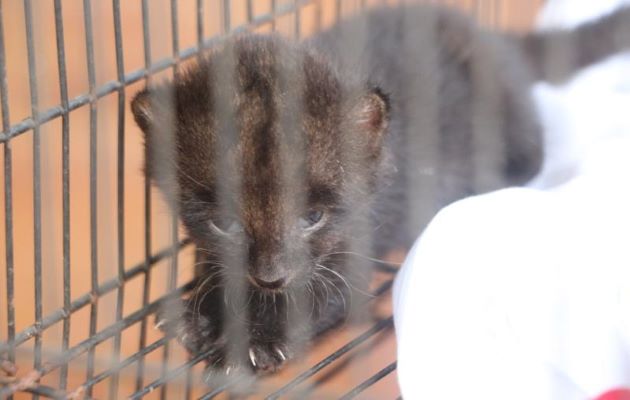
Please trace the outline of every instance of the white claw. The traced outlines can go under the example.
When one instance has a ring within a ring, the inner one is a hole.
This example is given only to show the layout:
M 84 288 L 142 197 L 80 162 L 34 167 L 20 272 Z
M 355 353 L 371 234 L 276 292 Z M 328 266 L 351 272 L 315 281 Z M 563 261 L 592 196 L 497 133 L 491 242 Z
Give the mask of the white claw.
M 187 340 L 188 334 L 184 334 L 180 339 L 180 342 L 183 344 L 185 344 Z
M 164 325 L 167 321 L 164 319 L 163 319 L 159 321 L 154 325 L 154 329 L 160 329 L 160 327 Z
M 286 361 L 286 357 L 282 351 L 278 348 L 275 349 L 277 353 L 281 358 L 284 361 Z
M 228 367 L 227 367 L 226 371 L 226 375 L 229 375 L 231 371 L 232 367 L 230 366 Z
M 254 352 L 252 348 L 250 348 L 249 351 L 249 356 L 250 360 L 254 367 L 258 366 L 257 365 L 255 360 L 256 360 Z

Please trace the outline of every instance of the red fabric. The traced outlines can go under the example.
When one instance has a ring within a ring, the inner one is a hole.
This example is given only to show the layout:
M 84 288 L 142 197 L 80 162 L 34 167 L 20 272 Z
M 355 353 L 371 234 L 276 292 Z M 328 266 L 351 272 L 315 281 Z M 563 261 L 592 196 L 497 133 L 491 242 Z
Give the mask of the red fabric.
M 630 389 L 615 389 L 609 391 L 598 397 L 594 400 L 630 400 Z

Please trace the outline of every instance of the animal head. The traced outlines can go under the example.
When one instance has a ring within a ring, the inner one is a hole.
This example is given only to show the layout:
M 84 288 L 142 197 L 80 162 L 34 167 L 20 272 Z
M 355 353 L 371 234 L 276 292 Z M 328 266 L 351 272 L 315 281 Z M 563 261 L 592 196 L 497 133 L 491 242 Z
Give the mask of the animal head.
M 388 100 L 384 94 L 357 79 L 350 82 L 342 80 L 325 58 L 304 47 L 273 36 L 244 36 L 227 42 L 170 82 L 147 88 L 136 96 L 132 103 L 133 114 L 145 137 L 146 152 L 145 171 L 177 211 L 190 236 L 201 250 L 206 252 L 209 262 L 224 266 L 259 290 L 276 291 L 307 282 L 324 258 L 343 249 L 351 232 L 352 220 L 368 217 L 361 210 L 366 208 L 377 184 L 378 169 L 383 159 L 383 144 L 388 122 Z

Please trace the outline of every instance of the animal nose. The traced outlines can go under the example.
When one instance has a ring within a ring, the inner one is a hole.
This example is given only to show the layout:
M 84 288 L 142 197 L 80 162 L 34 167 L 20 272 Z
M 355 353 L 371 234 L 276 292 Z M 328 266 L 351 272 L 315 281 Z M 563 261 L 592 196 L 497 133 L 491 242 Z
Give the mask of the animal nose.
M 285 278 L 273 279 L 275 278 L 268 279 L 256 277 L 253 276 L 252 279 L 255 284 L 256 285 L 262 288 L 269 289 L 278 289 L 284 286 L 286 281 Z

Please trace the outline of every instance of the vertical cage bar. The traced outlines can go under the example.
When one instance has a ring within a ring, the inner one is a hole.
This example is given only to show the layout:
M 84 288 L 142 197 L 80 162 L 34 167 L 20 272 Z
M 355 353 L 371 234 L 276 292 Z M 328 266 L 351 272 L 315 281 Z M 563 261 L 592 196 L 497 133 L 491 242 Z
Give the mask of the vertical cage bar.
M 401 150 L 404 154 L 407 172 L 401 175 L 401 183 L 409 188 L 405 201 L 405 216 L 410 222 L 406 228 L 410 237 L 416 237 L 419 233 L 415 227 L 424 226 L 430 221 L 438 206 L 438 196 L 441 185 L 440 177 L 443 173 L 443 160 L 440 156 L 442 143 L 439 129 L 440 111 L 440 88 L 442 84 L 442 77 L 439 65 L 439 52 L 437 48 L 436 29 L 436 17 L 433 11 L 418 19 L 412 19 L 406 16 L 403 17 L 401 48 L 406 55 L 403 74 L 410 76 L 417 74 L 419 78 L 398 87 L 400 98 L 408 98 L 407 111 L 408 126 L 402 138 L 403 144 Z M 412 134 L 422 129 L 423 135 Z
M 474 0 L 473 7 L 474 5 L 473 11 L 474 9 L 474 14 L 477 21 L 481 21 L 482 12 L 481 11 L 482 9 L 481 0 Z
M 171 15 L 172 37 L 172 52 L 176 61 L 173 67 L 174 76 L 178 77 L 180 71 L 179 58 L 180 47 L 179 42 L 179 17 L 177 5 L 177 0 L 171 0 Z M 171 272 L 172 273 L 169 284 L 169 291 L 173 291 L 177 283 L 177 277 L 178 237 L 177 231 L 178 227 L 178 219 L 177 212 L 171 210 L 172 214 L 173 244 L 173 262 Z M 189 400 L 192 396 L 192 368 L 186 369 L 185 378 L 185 390 L 184 399 Z M 202 49 L 200 47 L 199 52 L 201 53 Z
M 340 55 L 340 64 L 343 71 L 350 71 L 357 69 L 365 71 L 362 66 L 370 62 L 373 56 L 370 51 L 364 51 L 367 39 L 370 33 L 370 29 L 367 18 L 358 17 L 355 24 L 343 25 L 339 32 L 339 38 L 335 44 L 335 52 Z M 374 230 L 373 222 L 370 218 L 369 211 L 361 201 L 354 200 L 349 203 L 347 220 L 350 227 L 350 234 L 346 245 L 348 253 L 355 254 L 369 254 Z M 357 144 L 341 134 L 340 146 L 340 158 L 356 162 L 359 168 L 363 169 L 369 166 L 366 162 L 367 158 L 363 157 L 355 158 L 355 154 L 366 154 L 369 150 L 365 143 Z M 346 295 L 350 300 L 346 312 L 346 320 L 356 322 L 365 321 L 366 311 L 360 304 L 351 300 L 353 290 L 361 291 L 367 289 L 368 281 L 362 282 L 356 281 L 347 285 L 348 290 Z M 363 102 L 367 93 L 362 89 L 344 89 L 342 93 L 342 101 L 345 107 L 349 106 L 354 109 L 358 99 Z M 346 3 L 346 8 L 342 8 L 341 2 L 337 1 L 337 19 L 340 20 L 345 15 L 355 12 L 356 2 Z M 359 179 L 354 185 L 360 193 L 368 189 L 367 182 Z M 354 374 L 362 372 L 360 364 L 350 364 Z M 344 275 L 352 282 L 351 274 L 347 269 L 339 274 Z M 372 266 L 366 266 L 371 274 Z M 321 262 L 320 266 L 326 264 Z M 352 198 L 351 194 L 348 198 Z
M 86 60 L 88 72 L 88 79 L 90 98 L 90 123 L 89 127 L 90 133 L 89 153 L 90 163 L 89 169 L 90 181 L 90 256 L 91 282 L 91 291 L 92 301 L 90 307 L 89 335 L 92 337 L 96 334 L 98 313 L 98 248 L 97 209 L 98 205 L 97 176 L 97 104 L 95 96 L 96 83 L 94 57 L 93 34 L 91 4 L 90 0 L 84 0 L 83 3 L 85 38 L 86 42 Z M 95 347 L 90 347 L 88 351 L 87 360 L 86 380 L 90 380 L 94 374 L 94 365 Z M 91 385 L 86 391 L 87 397 L 91 397 L 93 389 Z
M 196 13 L 197 21 L 197 41 L 199 53 L 203 50 L 204 34 L 205 30 L 204 17 L 204 0 L 197 0 L 196 6 L 197 14 Z
M 35 322 L 38 326 L 41 323 L 43 315 L 42 310 L 42 244 L 41 221 L 41 153 L 40 126 L 36 122 L 33 132 L 33 147 L 32 151 L 33 161 L 33 194 L 34 240 L 34 277 L 35 311 Z M 38 121 L 39 107 L 38 98 L 37 75 L 34 40 L 32 9 L 31 0 L 24 0 L 24 7 L 26 34 L 27 52 L 29 68 L 29 83 L 31 107 L 31 113 L 34 121 Z M 41 334 L 34 337 L 34 369 L 38 369 L 41 365 L 42 339 Z M 33 394 L 33 399 L 39 399 L 39 394 Z
M 171 241 L 172 245 L 171 260 L 169 275 L 167 283 L 167 292 L 170 293 L 176 289 L 178 266 L 178 231 L 177 227 L 178 225 L 177 212 L 173 209 L 171 212 Z M 166 342 L 163 347 L 162 368 L 162 376 L 163 380 L 167 376 L 168 372 L 170 342 Z M 166 400 L 167 388 L 167 380 L 161 387 L 160 399 Z M 190 373 L 190 369 L 186 369 L 186 374 Z
M 322 15 L 323 9 L 322 11 L 323 6 L 321 1 L 317 1 L 316 4 L 315 17 L 315 21 L 316 31 L 317 33 L 321 32 L 322 28 Z
M 4 143 L 4 170 L 5 186 L 4 190 L 5 202 L 5 246 L 6 276 L 7 306 L 7 337 L 8 343 L 12 343 L 15 337 L 14 281 L 13 227 L 12 188 L 12 151 L 10 139 L 7 139 Z M 2 126 L 4 134 L 8 136 L 10 125 L 8 94 L 8 88 L 6 74 L 6 63 L 4 33 L 3 12 L 3 2 L 0 2 L 0 106 L 2 109 Z M 15 362 L 15 350 L 9 346 L 8 355 L 9 361 Z M 8 400 L 14 397 L 9 395 Z
M 62 113 L 62 180 L 63 248 L 63 299 L 65 316 L 63 322 L 62 349 L 63 352 L 67 351 L 69 345 L 70 325 L 70 304 L 71 300 L 70 259 L 70 203 L 69 194 L 70 188 L 69 155 L 69 112 Z M 55 29 L 57 48 L 57 56 L 61 102 L 62 109 L 68 112 L 68 99 L 67 80 L 64 39 L 62 8 L 61 0 L 55 0 L 54 4 L 55 24 Z M 64 364 L 61 368 L 60 373 L 60 389 L 65 390 L 67 383 L 68 365 Z
M 236 43 L 232 41 L 225 46 L 221 56 L 217 57 L 216 66 L 212 72 L 212 82 L 216 83 L 212 94 L 213 114 L 218 124 L 216 128 L 218 132 L 228 132 L 236 130 L 236 119 L 233 101 L 233 94 L 235 90 L 235 64 L 238 57 Z M 232 345 L 223 355 L 225 365 L 231 365 L 234 357 L 238 357 L 238 351 L 244 351 L 245 341 L 247 337 L 247 330 L 243 321 L 227 310 L 232 309 L 243 309 L 241 301 L 243 299 L 242 282 L 235 278 L 236 275 L 224 274 L 222 283 L 226 291 L 229 291 L 229 300 L 227 293 L 221 306 L 223 311 L 222 334 L 230 338 Z M 242 177 L 240 173 L 235 173 L 230 180 L 218 178 L 216 187 L 218 211 L 223 213 L 230 204 L 241 204 L 243 193 L 241 189 Z M 244 264 L 244 258 L 241 246 L 236 246 L 231 252 L 219 251 L 218 256 L 221 263 L 228 264 L 237 271 L 242 271 Z M 228 139 L 225 135 L 218 135 L 217 144 L 212 146 L 212 157 L 216 160 L 217 170 L 228 169 L 226 152 L 216 150 L 226 148 Z M 231 5 L 229 0 L 222 0 L 222 35 L 227 35 L 231 28 Z M 211 376 L 215 373 L 209 365 L 206 370 Z M 222 378 L 210 384 L 223 385 Z M 204 380 L 209 376 L 205 375 Z
M 125 163 L 124 129 L 125 121 L 125 88 L 122 84 L 118 91 L 117 158 L 117 222 L 118 268 L 118 285 L 116 313 L 116 321 L 122 320 L 122 307 L 124 299 L 124 254 L 125 249 L 124 222 L 124 210 L 125 202 L 124 197 L 125 187 L 124 183 Z M 115 40 L 116 58 L 117 78 L 118 82 L 124 82 L 124 72 L 122 30 L 121 25 L 120 0 L 113 0 L 114 30 Z M 116 373 L 111 377 L 109 388 L 110 398 L 116 398 L 118 389 L 118 374 Z M 113 362 L 117 362 L 120 354 L 120 345 L 121 333 L 119 332 L 115 335 L 114 342 L 114 349 Z
M 199 52 L 200 57 L 203 52 L 204 48 L 203 43 L 205 31 L 204 16 L 204 0 L 197 0 L 197 45 Z M 193 381 L 192 376 L 192 371 L 189 370 L 186 379 L 186 389 L 185 398 L 188 399 L 192 398 L 192 385 Z M 198 259 L 198 255 L 199 254 L 195 253 L 195 265 L 197 265 Z M 190 355 L 188 359 L 192 359 L 193 355 Z
M 503 29 L 502 19 L 501 16 L 502 10 L 502 6 L 503 4 L 501 0 L 495 0 L 494 3 L 494 19 L 493 24 L 494 24 L 493 28 L 497 30 L 499 29 Z
M 172 247 L 172 253 L 171 274 L 169 278 L 168 287 L 169 292 L 174 291 L 177 285 L 178 267 L 178 257 L 179 253 L 178 248 L 179 244 L 178 225 L 178 214 L 176 210 L 171 209 Z M 171 5 L 172 48 L 173 55 L 176 60 L 173 69 L 174 77 L 177 78 L 180 72 L 180 68 L 178 55 L 180 50 L 179 45 L 179 28 L 177 2 L 176 0 L 172 0 Z M 190 367 L 185 374 L 185 399 L 188 399 L 192 396 L 190 395 L 192 380 L 192 371 Z M 169 343 L 166 342 L 165 355 L 167 355 Z M 175 105 L 171 108 L 175 111 Z
M 231 30 L 231 1 L 229 0 L 223 0 L 222 3 L 223 11 L 223 33 L 226 34 Z
M 253 13 L 253 0 L 246 0 L 246 6 L 247 18 L 247 22 L 248 24 L 252 22 L 254 16 Z
M 185 387 L 184 399 L 188 400 L 192 398 L 193 386 L 193 366 L 188 370 L 186 374 Z M 195 267 L 202 261 L 201 256 L 199 251 L 195 251 L 194 259 L 194 263 Z M 188 358 L 189 362 L 194 359 L 194 355 L 190 354 Z M 196 274 L 196 270 L 194 273 Z
M 145 228 L 144 232 L 145 238 L 145 251 L 144 278 L 142 300 L 143 308 L 148 304 L 150 294 L 151 274 L 150 262 L 151 252 L 151 199 L 150 184 L 149 180 L 145 176 L 144 185 L 145 213 Z M 145 67 L 148 69 L 150 65 L 150 44 L 147 46 L 149 34 L 148 31 L 148 4 L 146 0 L 142 0 L 141 6 L 145 60 Z M 145 357 L 140 357 L 138 364 L 135 390 L 138 391 L 142 389 L 144 385 L 144 375 Z M 146 340 L 147 318 L 142 318 L 140 325 L 140 337 L 139 348 L 143 348 L 146 344 Z
M 294 35 L 296 39 L 299 39 L 301 34 L 301 17 L 300 0 L 294 0 Z
M 276 16 L 277 10 L 277 0 L 271 0 L 271 5 L 272 25 L 272 30 L 275 31 L 276 29 L 276 22 L 277 14 Z
M 179 26 L 177 0 L 171 0 L 171 9 L 170 7 L 171 15 L 172 43 L 172 52 L 175 62 L 173 68 L 174 73 L 176 76 L 179 72 L 179 53 L 180 49 L 179 42 Z
M 145 288 L 143 300 L 148 302 L 150 280 L 151 278 L 150 264 L 152 244 L 151 241 L 151 233 L 152 229 L 151 216 L 152 205 L 150 179 L 146 176 L 144 178 L 144 199 L 145 205 L 144 210 L 144 214 L 145 264 Z M 145 67 L 148 71 L 152 63 L 151 58 L 151 51 L 148 0 L 142 0 L 141 7 L 143 43 Z M 141 383 L 142 378 L 139 378 L 137 384 L 136 391 L 141 389 L 143 385 L 138 386 L 138 383 Z M 160 391 L 162 397 L 165 389 L 161 386 Z M 147 86 L 150 81 L 150 76 L 147 76 L 146 80 Z M 145 152 L 145 158 L 148 156 Z M 143 364 L 138 366 L 145 366 Z
M 167 285 L 167 292 L 170 293 L 175 290 L 177 281 L 178 263 L 178 232 L 177 228 L 178 224 L 177 211 L 173 206 L 170 210 L 171 216 L 171 247 L 172 245 L 171 260 Z M 178 77 L 179 67 L 177 60 L 177 56 L 179 52 L 179 42 L 177 16 L 177 8 L 175 2 L 172 0 L 171 7 L 172 52 L 176 61 L 173 66 L 174 77 Z M 163 380 L 167 376 L 168 370 L 170 350 L 170 342 L 166 342 L 163 347 L 162 364 L 162 376 Z M 167 390 L 167 383 L 161 386 L 160 399 L 166 400 Z M 171 103 L 170 110 L 174 110 L 174 97 L 170 96 Z M 170 118 L 169 123 L 174 125 L 174 120 Z M 185 373 L 191 373 L 188 368 Z

